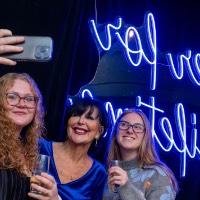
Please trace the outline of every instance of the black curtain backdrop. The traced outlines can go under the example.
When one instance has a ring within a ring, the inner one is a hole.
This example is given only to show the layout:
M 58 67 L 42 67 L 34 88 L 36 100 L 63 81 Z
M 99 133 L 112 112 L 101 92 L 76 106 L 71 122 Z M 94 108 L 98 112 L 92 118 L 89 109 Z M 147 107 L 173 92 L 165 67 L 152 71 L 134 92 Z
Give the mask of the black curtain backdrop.
M 54 41 L 54 47 L 53 60 L 48 63 L 31 63 L 29 62 L 19 63 L 14 67 L 0 66 L 0 75 L 10 72 L 25 72 L 30 74 L 37 82 L 43 94 L 47 114 L 46 115 L 47 138 L 51 140 L 62 140 L 64 137 L 61 130 L 63 112 L 67 95 L 76 95 L 81 87 L 90 82 L 93 78 L 98 64 L 99 58 L 97 50 L 88 25 L 88 20 L 95 17 L 95 0 L 5 0 L 0 2 L 0 28 L 7 28 L 12 30 L 14 35 L 32 35 L 51 36 Z M 200 53 L 200 30 L 199 26 L 200 12 L 200 3 L 196 0 L 178 1 L 180 0 L 125 0 L 96 0 L 96 11 L 98 23 L 104 23 L 113 22 L 116 17 L 121 16 L 126 23 L 138 27 L 142 25 L 144 20 L 144 15 L 147 11 L 151 11 L 155 17 L 157 33 L 157 48 L 163 52 L 169 51 L 175 54 L 184 52 L 188 48 Z M 200 177 L 198 171 L 200 164 L 198 159 L 188 160 L 187 176 L 184 178 L 179 178 L 179 164 L 176 160 L 176 153 L 166 154 L 160 153 L 164 160 L 175 172 L 180 184 L 180 191 L 176 200 L 200 200 Z M 193 97 L 188 90 L 188 94 L 187 98 L 193 101 Z M 183 83 L 183 88 L 188 86 Z M 103 146 L 107 146 L 107 140 Z M 198 108 L 198 115 L 200 108 Z
M 48 129 L 48 138 L 55 140 L 62 140 L 63 137 L 60 131 L 61 119 L 62 119 L 66 96 L 69 94 L 75 95 L 83 84 L 87 83 L 93 76 L 95 72 L 97 60 L 97 51 L 92 41 L 87 21 L 89 17 L 94 16 L 94 1 L 69 1 L 61 0 L 57 1 L 51 0 L 9 0 L 1 2 L 0 13 L 0 27 L 10 29 L 16 35 L 32 35 L 51 36 L 54 41 L 54 47 L 53 60 L 48 63 L 32 63 L 28 62 L 22 63 L 18 63 L 16 67 L 9 67 L 1 66 L 0 75 L 10 72 L 25 72 L 30 74 L 37 82 L 43 94 L 47 113 L 46 117 L 46 121 Z

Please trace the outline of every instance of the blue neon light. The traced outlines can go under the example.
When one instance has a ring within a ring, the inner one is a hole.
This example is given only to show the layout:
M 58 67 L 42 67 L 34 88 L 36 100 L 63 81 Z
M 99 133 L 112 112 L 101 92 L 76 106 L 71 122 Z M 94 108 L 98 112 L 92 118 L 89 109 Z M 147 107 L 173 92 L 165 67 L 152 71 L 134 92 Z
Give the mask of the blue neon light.
M 149 109 L 149 117 L 152 129 L 152 136 L 154 140 L 164 152 L 169 152 L 173 149 L 179 153 L 181 158 L 180 167 L 180 173 L 183 178 L 186 174 L 187 160 L 188 157 L 192 159 L 200 155 L 200 150 L 197 146 L 197 132 L 196 125 L 197 121 L 195 113 L 191 113 L 190 118 L 190 123 L 192 124 L 191 137 L 191 143 L 190 148 L 186 137 L 187 135 L 185 110 L 183 104 L 179 103 L 175 105 L 174 110 L 175 127 L 172 127 L 170 119 L 165 116 L 161 117 L 158 120 L 156 117 L 156 113 L 165 114 L 165 111 L 160 108 L 156 107 L 155 102 L 155 97 L 149 97 L 149 103 L 142 102 L 142 96 L 136 96 L 136 105 L 134 106 L 140 107 L 144 107 Z M 115 110 L 111 102 L 105 102 L 104 104 L 107 111 L 110 117 L 112 125 L 117 119 L 123 111 L 128 108 L 123 109 L 119 108 Z M 93 97 L 92 93 L 87 89 L 82 91 L 81 96 L 83 98 L 89 95 L 92 99 Z M 175 132 L 179 137 L 179 142 L 177 145 L 177 141 L 174 140 L 174 136 Z M 155 130 L 155 122 L 159 123 L 158 124 L 159 130 Z M 165 138 L 164 142 L 160 140 L 161 135 Z M 107 136 L 107 132 L 104 136 L 105 137 Z M 156 132 L 159 131 L 159 134 Z M 172 129 L 176 128 L 176 130 Z
M 196 54 L 193 59 L 194 61 L 192 67 L 190 62 L 192 54 L 191 51 L 192 50 L 188 50 L 185 54 L 186 55 L 182 54 L 178 56 L 177 57 L 177 70 L 175 67 L 173 59 L 171 53 L 166 54 L 167 61 L 168 61 L 171 73 L 174 79 L 179 79 L 179 80 L 183 78 L 184 74 L 184 66 L 186 71 L 187 72 L 190 79 L 192 83 L 198 86 L 200 86 L 200 76 L 199 61 L 199 54 Z M 197 76 L 197 78 L 195 77 Z M 196 73 L 196 76 L 195 75 Z
M 179 103 L 175 105 L 174 112 L 175 120 L 177 129 L 177 133 L 178 133 L 181 146 L 179 148 L 174 139 L 174 135 L 170 121 L 167 117 L 162 117 L 159 121 L 160 133 L 164 134 L 167 143 L 166 147 L 163 145 L 155 131 L 155 111 L 159 112 L 164 113 L 164 111 L 160 109 L 155 107 L 155 97 L 150 97 L 150 102 L 151 103 L 147 104 L 141 101 L 141 97 L 139 96 L 137 101 L 135 102 L 138 102 L 137 106 L 143 106 L 151 109 L 150 112 L 150 119 L 152 127 L 152 133 L 153 137 L 163 151 L 169 152 L 174 147 L 175 150 L 180 153 L 181 161 L 180 172 L 181 170 L 181 176 L 185 177 L 186 173 L 186 167 L 187 163 L 186 162 L 187 156 L 191 158 L 194 158 L 200 155 L 200 151 L 198 147 L 197 146 L 197 139 L 196 118 L 196 114 L 194 113 L 191 114 L 191 122 L 193 126 L 191 133 L 191 146 L 189 151 L 189 149 L 186 136 L 187 136 L 186 125 L 186 121 L 185 112 L 183 104 Z
M 149 117 L 152 129 L 152 136 L 154 140 L 163 151 L 168 152 L 172 150 L 177 151 L 180 155 L 181 162 L 180 163 L 180 173 L 182 177 L 186 175 L 187 162 L 188 157 L 192 159 L 200 155 L 200 150 L 197 144 L 197 134 L 198 132 L 196 127 L 197 121 L 197 117 L 195 113 L 190 113 L 190 122 L 192 127 L 190 135 L 191 140 L 190 145 L 187 139 L 188 131 L 186 127 L 189 120 L 186 121 L 186 116 L 184 107 L 182 103 L 175 104 L 174 109 L 174 119 L 170 119 L 163 115 L 166 115 L 164 110 L 156 106 L 156 101 L 155 97 L 149 97 L 149 102 L 147 103 L 143 102 L 141 96 L 136 96 L 136 106 L 149 109 Z M 133 67 L 133 69 L 139 69 L 142 67 L 147 66 L 142 64 L 143 61 L 149 65 L 151 73 L 150 76 L 150 89 L 155 91 L 157 84 L 157 44 L 156 27 L 154 17 L 152 13 L 148 13 L 145 17 L 144 22 L 144 26 L 146 33 L 146 42 L 149 46 L 145 47 L 139 33 L 138 29 L 133 26 L 125 27 L 122 23 L 122 18 L 118 18 L 115 25 L 109 23 L 105 27 L 105 38 L 98 31 L 97 25 L 94 20 L 89 21 L 90 27 L 99 48 L 103 49 L 105 51 L 109 51 L 112 46 L 112 37 L 116 37 L 118 42 L 124 50 L 128 61 Z M 182 80 L 186 74 L 187 74 L 191 82 L 195 85 L 200 86 L 200 53 L 192 54 L 192 50 L 188 50 L 182 54 L 173 55 L 170 53 L 165 54 L 166 62 L 161 65 L 168 67 L 171 75 L 175 80 Z M 112 123 L 114 123 L 123 110 L 121 108 L 114 110 L 111 102 L 105 102 L 106 109 L 110 116 Z M 82 96 L 88 95 L 92 97 L 92 93 L 88 91 L 83 91 Z M 162 117 L 157 117 L 157 114 L 164 116 Z
M 93 29 L 94 33 L 94 34 L 96 37 L 98 42 L 103 50 L 106 51 L 110 49 L 111 47 L 112 38 L 111 37 L 111 32 L 112 28 L 114 30 L 119 30 L 121 27 L 122 23 L 122 19 L 120 18 L 119 17 L 117 22 L 118 24 L 119 25 L 115 26 L 111 24 L 108 24 L 106 27 L 106 28 L 105 32 L 107 40 L 106 43 L 108 43 L 104 45 L 102 41 L 102 38 L 101 40 L 97 30 L 95 23 L 95 21 L 94 20 L 90 20 L 89 22 L 91 25 Z
M 112 37 L 116 37 L 121 45 L 124 49 L 128 62 L 137 69 L 142 66 L 141 64 L 143 60 L 150 65 L 151 69 L 150 82 L 150 89 L 155 91 L 157 84 L 157 45 L 156 26 L 153 14 L 149 12 L 145 17 L 144 24 L 147 38 L 146 38 L 148 46 L 144 51 L 140 35 L 135 27 L 131 26 L 124 30 L 122 26 L 122 18 L 118 18 L 118 22 L 116 26 L 111 24 L 107 24 L 105 30 L 105 34 L 107 39 L 107 43 L 103 44 L 102 40 L 100 37 L 94 20 L 89 21 L 91 30 L 94 34 L 94 38 L 97 42 L 98 47 L 106 51 L 110 50 L 112 43 Z M 168 53 L 165 55 L 166 59 L 166 63 L 163 63 L 163 65 L 168 66 L 172 77 L 175 79 L 180 80 L 184 77 L 184 71 L 185 69 L 192 83 L 200 87 L 200 53 L 192 55 L 192 51 L 188 50 L 185 54 L 180 54 L 177 56 L 177 70 L 174 63 L 172 54 Z M 134 42 L 136 45 L 135 49 L 130 48 L 130 42 Z M 111 29 L 115 33 L 111 35 Z M 130 38 L 130 32 L 134 35 Z M 125 34 L 122 34 L 121 28 L 123 30 Z M 122 35 L 125 35 L 123 39 Z M 149 58 L 147 55 L 150 54 Z M 147 51 L 145 54 L 145 50 Z
M 93 99 L 93 96 L 91 92 L 89 91 L 91 90 L 85 89 L 84 89 L 81 95 L 82 98 L 87 97 L 89 97 Z
M 157 61 L 156 56 L 157 58 L 156 39 L 156 34 L 155 21 L 153 16 L 150 12 L 146 17 L 147 25 L 147 33 L 148 43 L 150 48 L 149 50 L 151 54 L 150 58 L 147 57 L 144 52 L 141 41 L 140 36 L 136 28 L 131 26 L 132 27 L 127 28 L 126 32 L 125 33 L 125 38 L 122 38 L 122 37 L 118 31 L 121 28 L 122 24 L 122 19 L 118 17 L 118 26 L 114 26 L 111 24 L 107 24 L 105 33 L 107 38 L 108 38 L 107 45 L 107 46 L 103 45 L 102 39 L 100 37 L 94 20 L 90 20 L 89 23 L 95 38 L 99 47 L 106 51 L 110 50 L 112 38 L 111 37 L 111 28 L 117 31 L 113 34 L 117 36 L 117 37 L 120 43 L 125 49 L 127 58 L 131 65 L 135 67 L 139 66 L 142 62 L 142 58 L 149 64 L 152 66 L 151 71 L 151 81 L 150 88 L 153 90 L 157 89 L 156 88 L 156 73 Z M 129 43 L 132 42 L 133 38 L 134 39 L 137 46 L 137 50 L 134 50 L 129 47 Z M 133 36 L 130 41 L 130 32 L 133 32 Z M 137 58 L 133 59 L 134 55 Z
M 195 54 L 194 58 L 193 61 L 194 59 L 194 64 L 195 68 L 194 69 L 198 76 L 200 76 L 200 68 L 199 63 L 200 65 L 199 61 L 200 63 L 200 53 L 196 53 L 198 54 Z

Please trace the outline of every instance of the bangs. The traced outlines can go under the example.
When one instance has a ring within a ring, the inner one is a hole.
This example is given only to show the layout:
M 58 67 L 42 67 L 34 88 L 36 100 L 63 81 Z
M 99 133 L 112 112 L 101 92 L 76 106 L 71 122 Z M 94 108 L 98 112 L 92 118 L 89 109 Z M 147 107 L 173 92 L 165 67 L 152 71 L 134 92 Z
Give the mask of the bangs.
M 72 116 L 80 116 L 86 112 L 87 112 L 87 116 L 89 117 L 92 116 L 93 113 L 96 107 L 95 106 L 83 105 L 79 104 L 76 108 L 75 106 L 73 110 L 72 108 L 71 115 Z M 97 116 L 96 118 L 100 117 L 99 116 L 99 112 Z M 98 108 L 97 109 L 98 111 Z
M 68 121 L 71 116 L 80 116 L 86 112 L 87 112 L 87 117 L 95 118 L 92 116 L 96 108 L 97 110 L 97 114 L 96 119 L 98 119 L 100 123 L 100 125 L 104 127 L 104 132 L 101 134 L 104 134 L 107 130 L 110 124 L 109 121 L 108 117 L 107 112 L 103 103 L 99 101 L 94 99 L 86 98 L 74 97 L 73 99 L 73 103 L 67 104 L 66 105 L 64 115 L 62 122 L 62 127 L 63 135 L 67 136 L 66 128 L 67 124 Z

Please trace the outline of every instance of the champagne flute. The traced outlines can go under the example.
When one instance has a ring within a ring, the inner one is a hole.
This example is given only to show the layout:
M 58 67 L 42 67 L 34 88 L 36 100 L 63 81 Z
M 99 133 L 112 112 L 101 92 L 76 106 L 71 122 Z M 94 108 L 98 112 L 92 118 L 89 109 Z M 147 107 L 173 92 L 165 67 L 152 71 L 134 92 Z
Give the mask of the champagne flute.
M 42 172 L 46 172 L 47 174 L 49 172 L 50 158 L 49 156 L 40 154 L 39 155 L 36 161 L 34 169 L 32 175 L 30 179 L 30 183 L 32 184 L 33 183 L 39 185 L 41 185 L 40 181 L 36 178 L 36 175 L 41 175 Z M 39 192 L 32 188 L 30 188 L 30 191 L 33 193 L 39 193 Z
M 118 166 L 120 166 L 120 161 L 118 160 L 110 160 L 109 165 L 109 167 Z M 114 187 L 111 187 L 111 191 L 115 193 L 117 193 L 117 188 L 120 186 L 117 184 L 115 184 Z M 114 175 L 114 174 L 113 173 L 113 175 Z

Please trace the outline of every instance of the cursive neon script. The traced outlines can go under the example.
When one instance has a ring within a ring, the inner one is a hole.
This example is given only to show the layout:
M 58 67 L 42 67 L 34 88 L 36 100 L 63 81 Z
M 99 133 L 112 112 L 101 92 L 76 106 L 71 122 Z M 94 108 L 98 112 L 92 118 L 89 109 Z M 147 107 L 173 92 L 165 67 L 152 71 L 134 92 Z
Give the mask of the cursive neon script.
M 175 104 L 174 111 L 174 116 L 176 124 L 176 130 L 173 129 L 169 118 L 165 117 L 165 116 L 158 119 L 156 119 L 156 112 L 159 112 L 164 114 L 164 110 L 159 109 L 155 105 L 155 97 L 149 97 L 149 103 L 146 103 L 142 102 L 141 97 L 137 95 L 136 100 L 137 104 L 136 106 L 140 107 L 142 106 L 150 109 L 150 118 L 152 130 L 152 135 L 155 140 L 161 148 L 163 150 L 167 152 L 171 151 L 173 147 L 177 152 L 181 153 L 180 154 L 181 161 L 180 170 L 181 175 L 183 178 L 186 174 L 186 168 L 187 162 L 186 164 L 187 157 L 194 158 L 200 155 L 200 151 L 198 147 L 197 146 L 197 139 L 196 118 L 196 114 L 192 112 L 190 116 L 192 128 L 190 137 L 191 139 L 191 143 L 190 148 L 187 142 L 187 135 L 185 110 L 183 105 L 184 104 L 180 103 Z M 157 134 L 155 128 L 155 121 L 158 121 L 159 129 L 159 134 L 163 134 L 161 135 L 164 136 L 165 140 L 165 144 L 162 143 Z M 175 141 L 174 138 L 174 132 L 178 133 L 179 137 L 179 142 Z
M 171 123 L 169 118 L 165 116 L 158 118 L 156 117 L 156 113 L 165 114 L 165 111 L 155 106 L 155 97 L 149 97 L 149 102 L 147 103 L 143 102 L 141 96 L 136 96 L 136 105 L 134 106 L 140 107 L 144 107 L 149 109 L 149 117 L 151 125 L 152 131 L 152 136 L 155 141 L 164 152 L 169 152 L 173 149 L 180 154 L 180 174 L 183 178 L 186 174 L 187 158 L 194 158 L 200 155 L 200 150 L 197 145 L 197 133 L 196 122 L 197 122 L 195 113 L 190 114 L 192 128 L 191 133 L 191 141 L 190 146 L 187 142 L 187 135 L 185 110 L 182 103 L 177 103 L 174 108 L 174 116 L 176 124 L 176 130 L 174 130 Z M 111 123 L 114 124 L 118 118 L 125 108 L 124 109 L 120 108 L 114 109 L 111 102 L 105 102 L 104 104 L 107 111 L 111 120 Z M 87 97 L 93 98 L 93 94 L 87 89 L 83 90 L 81 94 L 82 98 Z M 174 141 L 174 132 L 177 132 L 179 136 L 179 140 Z M 155 122 L 159 123 L 158 124 L 159 130 L 155 131 Z M 164 137 L 165 139 L 161 141 L 160 137 Z M 103 136 L 106 137 L 107 133 Z M 156 132 L 159 131 L 159 134 Z M 71 103 L 71 98 L 70 101 Z
M 112 46 L 112 42 L 113 38 L 111 37 L 116 37 L 118 42 L 121 44 L 124 49 L 127 59 L 130 64 L 135 67 L 140 67 L 142 60 L 151 66 L 150 71 L 151 71 L 150 78 L 150 89 L 155 91 L 157 83 L 157 45 L 156 26 L 153 14 L 151 13 L 146 13 L 144 21 L 144 26 L 146 34 L 146 39 L 147 47 L 143 48 L 143 44 L 139 33 L 137 29 L 133 26 L 129 26 L 127 29 L 122 26 L 123 23 L 122 18 L 118 18 L 115 25 L 109 23 L 105 27 L 105 34 L 103 38 L 102 33 L 98 32 L 97 25 L 94 20 L 90 20 L 89 22 L 93 35 L 98 47 L 105 51 L 109 51 Z M 168 66 L 172 77 L 178 80 L 182 79 L 184 76 L 184 70 L 186 71 L 192 83 L 200 87 L 200 52 L 193 55 L 191 50 L 187 50 L 184 54 L 179 54 L 175 56 L 177 61 L 175 65 L 172 53 L 168 53 L 165 55 L 166 59 L 166 63 L 162 65 Z M 131 45 L 131 43 L 134 43 L 134 49 Z M 130 32 L 133 35 L 130 38 Z M 124 33 L 121 32 L 124 31 Z

